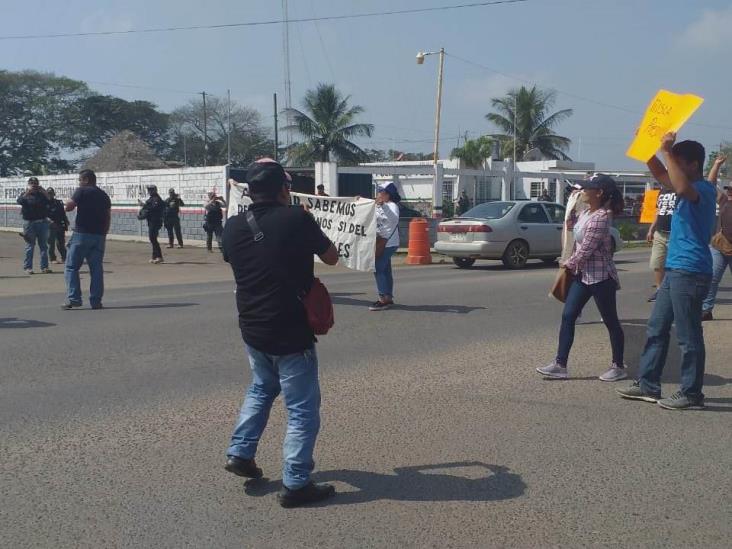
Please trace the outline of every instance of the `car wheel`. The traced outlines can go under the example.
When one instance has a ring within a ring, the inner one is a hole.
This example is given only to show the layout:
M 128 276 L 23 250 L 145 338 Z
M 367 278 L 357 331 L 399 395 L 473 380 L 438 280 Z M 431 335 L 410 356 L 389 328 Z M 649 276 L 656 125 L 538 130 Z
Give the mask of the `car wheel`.
M 469 268 L 473 266 L 475 262 L 474 258 L 457 257 L 453 257 L 453 261 L 455 265 L 459 268 Z
M 510 269 L 519 269 L 524 268 L 527 262 L 529 251 L 528 246 L 523 240 L 515 240 L 510 243 L 506 249 L 502 257 L 502 260 L 505 266 Z

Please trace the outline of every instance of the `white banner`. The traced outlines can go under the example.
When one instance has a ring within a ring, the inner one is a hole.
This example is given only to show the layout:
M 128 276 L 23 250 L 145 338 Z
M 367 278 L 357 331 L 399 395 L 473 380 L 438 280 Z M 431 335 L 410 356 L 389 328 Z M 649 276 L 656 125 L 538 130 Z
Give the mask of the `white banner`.
M 370 199 L 347 197 L 326 197 L 303 194 L 292 192 L 293 205 L 305 205 L 323 231 L 330 239 L 338 250 L 340 264 L 348 268 L 360 271 L 373 272 L 375 267 L 376 222 L 375 201 Z M 244 185 L 231 181 L 231 190 L 229 199 L 228 218 L 246 210 L 252 202 L 250 198 L 244 194 Z

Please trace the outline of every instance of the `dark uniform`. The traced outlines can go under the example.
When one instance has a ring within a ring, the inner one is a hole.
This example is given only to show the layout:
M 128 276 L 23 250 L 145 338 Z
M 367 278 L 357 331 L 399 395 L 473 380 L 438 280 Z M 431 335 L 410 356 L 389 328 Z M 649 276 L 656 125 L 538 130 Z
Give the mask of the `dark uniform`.
M 177 238 L 179 247 L 183 248 L 183 243 L 180 219 L 180 208 L 185 205 L 179 195 L 175 194 L 173 195 L 169 195 L 165 202 L 165 208 L 163 222 L 168 234 L 169 244 L 168 248 L 173 248 L 174 244 L 174 236 Z
M 66 251 L 65 234 L 69 226 L 69 222 L 63 202 L 54 198 L 52 193 L 48 213 L 48 217 L 51 222 L 49 229 L 48 248 L 49 257 L 52 262 L 58 261 L 54 250 L 57 248 L 62 261 L 65 262 L 66 258 Z

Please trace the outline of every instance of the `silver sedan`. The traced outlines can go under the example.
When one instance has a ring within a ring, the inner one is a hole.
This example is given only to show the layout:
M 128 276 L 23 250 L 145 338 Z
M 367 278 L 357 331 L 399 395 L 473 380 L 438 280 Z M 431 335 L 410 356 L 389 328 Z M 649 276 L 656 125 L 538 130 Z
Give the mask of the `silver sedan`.
M 552 264 L 562 253 L 562 232 L 566 207 L 556 203 L 521 201 L 499 201 L 480 204 L 459 217 L 441 222 L 438 226 L 435 251 L 450 257 L 459 268 L 471 267 L 477 259 L 501 259 L 506 267 L 513 269 L 523 268 L 529 259 L 539 259 Z M 612 252 L 619 250 L 623 244 L 617 229 L 611 228 Z

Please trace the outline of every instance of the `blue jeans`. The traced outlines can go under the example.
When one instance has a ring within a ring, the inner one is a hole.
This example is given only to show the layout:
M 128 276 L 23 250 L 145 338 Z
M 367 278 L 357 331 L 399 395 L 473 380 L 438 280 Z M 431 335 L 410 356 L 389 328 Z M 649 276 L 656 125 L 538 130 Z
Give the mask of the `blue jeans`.
M 639 364 L 639 382 L 643 392 L 657 396 L 661 394 L 661 377 L 668 353 L 671 325 L 675 323 L 678 342 L 681 352 L 681 392 L 690 397 L 701 397 L 705 364 L 705 349 L 701 317 L 702 305 L 710 287 L 710 275 L 673 270 L 667 270 L 663 281 L 658 291 L 656 301 L 647 326 L 647 339 Z
M 719 285 L 724 274 L 725 269 L 728 268 L 732 274 L 732 256 L 727 256 L 723 254 L 715 248 L 710 246 L 713 259 L 713 273 L 708 294 L 705 299 L 703 305 L 703 311 L 711 311 L 714 306 Z
M 82 296 L 79 275 L 79 271 L 85 259 L 89 268 L 90 276 L 90 291 L 89 300 L 91 305 L 97 305 L 101 303 L 104 291 L 103 268 L 103 262 L 106 236 L 104 235 L 74 232 L 68 244 L 67 255 L 65 266 L 65 278 L 67 289 L 67 298 L 70 303 L 82 304 Z
M 624 333 L 618 317 L 616 304 L 617 282 L 613 279 L 608 279 L 590 286 L 575 278 L 569 290 L 563 311 L 556 362 L 566 367 L 573 342 L 575 333 L 575 326 L 577 319 L 590 298 L 594 298 L 595 302 L 609 333 L 612 352 L 612 360 L 617 366 L 624 367 Z
M 300 353 L 280 356 L 266 354 L 246 345 L 252 372 L 252 381 L 247 391 L 237 424 L 232 435 L 227 455 L 248 459 L 254 458 L 260 438 L 266 426 L 273 402 L 282 390 L 288 414 L 288 426 L 283 448 L 283 484 L 289 489 L 299 489 L 310 482 L 310 475 L 314 467 L 313 452 L 320 425 L 320 391 L 318 377 L 318 362 L 315 347 Z
M 26 221 L 24 225 L 24 232 L 27 238 L 30 242 L 26 241 L 23 270 L 32 270 L 34 249 L 37 242 L 40 252 L 40 266 L 41 270 L 48 268 L 49 264 L 47 245 L 48 245 L 49 227 L 48 220 L 42 220 Z
M 378 294 L 381 297 L 393 298 L 393 286 L 394 286 L 391 262 L 391 258 L 396 251 L 398 247 L 386 247 L 382 255 L 375 260 L 375 276 Z

